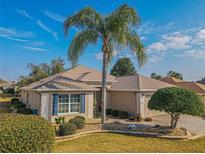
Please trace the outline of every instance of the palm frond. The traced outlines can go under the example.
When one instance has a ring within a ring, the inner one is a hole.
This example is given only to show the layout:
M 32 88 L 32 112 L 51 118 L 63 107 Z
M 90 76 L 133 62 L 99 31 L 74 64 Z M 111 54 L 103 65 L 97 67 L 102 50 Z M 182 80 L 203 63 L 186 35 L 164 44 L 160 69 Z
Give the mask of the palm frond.
M 140 40 L 139 36 L 134 32 L 130 33 L 130 32 L 126 34 L 126 44 L 132 51 L 136 57 L 138 61 L 138 63 L 141 67 L 144 63 L 145 65 L 145 63 L 147 59 L 144 46 L 143 45 L 141 41 Z
M 140 23 L 140 19 L 137 15 L 136 11 L 132 8 L 125 4 L 121 6 L 109 16 L 105 19 L 106 21 L 106 29 L 113 35 L 110 37 L 113 37 L 117 39 L 119 43 L 121 43 L 125 42 L 126 38 L 125 36 L 128 30 L 129 31 L 129 26 L 135 26 Z
M 69 47 L 68 52 L 68 59 L 72 64 L 74 67 L 77 63 L 77 61 L 80 55 L 82 55 L 85 48 L 89 43 L 96 43 L 98 38 L 98 33 L 96 31 L 92 30 L 87 30 L 83 31 L 77 34 L 72 41 Z
M 78 28 L 83 28 L 96 29 L 100 24 L 102 19 L 101 18 L 100 14 L 97 13 L 93 8 L 89 7 L 86 7 L 77 13 L 69 17 L 68 16 L 64 22 L 64 31 L 65 35 L 67 35 L 68 29 L 73 26 L 76 26 Z

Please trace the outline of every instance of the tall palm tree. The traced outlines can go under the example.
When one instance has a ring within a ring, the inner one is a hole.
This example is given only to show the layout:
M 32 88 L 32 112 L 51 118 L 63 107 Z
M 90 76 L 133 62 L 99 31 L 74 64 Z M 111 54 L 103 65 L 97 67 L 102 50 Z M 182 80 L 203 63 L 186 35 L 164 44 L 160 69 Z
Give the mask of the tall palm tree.
M 121 45 L 126 46 L 130 48 L 132 52 L 136 57 L 140 66 L 146 61 L 145 49 L 141 42 L 139 37 L 134 29 L 141 22 L 135 10 L 127 5 L 125 4 L 120 6 L 108 16 L 103 16 L 90 7 L 86 7 L 75 14 L 66 18 L 64 22 L 64 32 L 66 37 L 68 33 L 68 29 L 74 26 L 81 30 L 75 35 L 68 49 L 68 60 L 71 60 L 72 65 L 76 65 L 78 58 L 82 55 L 84 50 L 89 43 L 97 43 L 100 39 L 102 42 L 103 62 L 102 75 L 102 103 L 101 101 L 103 107 L 102 112 L 102 123 L 104 123 L 106 119 L 106 87 L 107 83 L 106 81 L 108 65 L 113 56 L 114 46 L 117 45 Z

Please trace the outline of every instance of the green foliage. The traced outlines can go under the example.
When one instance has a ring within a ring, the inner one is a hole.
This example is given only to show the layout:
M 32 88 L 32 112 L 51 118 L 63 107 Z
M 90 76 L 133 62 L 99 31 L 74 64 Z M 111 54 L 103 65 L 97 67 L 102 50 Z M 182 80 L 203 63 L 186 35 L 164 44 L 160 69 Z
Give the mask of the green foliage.
M 23 107 L 19 108 L 17 108 L 17 113 L 24 114 L 32 114 L 32 112 L 33 114 L 32 109 L 27 108 Z
M 168 77 L 174 77 L 178 79 L 183 80 L 183 75 L 182 74 L 175 71 L 170 70 L 167 74 Z
M 85 122 L 85 117 L 81 116 L 76 116 L 73 118 L 80 118 L 84 120 Z
M 204 76 L 201 80 L 197 81 L 198 83 L 205 84 L 205 78 Z
M 92 43 L 96 44 L 99 38 L 103 42 L 102 46 L 103 52 L 107 52 L 106 61 L 109 62 L 112 58 L 114 53 L 113 46 L 117 44 L 126 46 L 130 48 L 138 60 L 139 64 L 142 65 L 146 61 L 146 57 L 145 50 L 136 32 L 130 28 L 138 25 L 140 21 L 138 16 L 135 10 L 127 5 L 125 4 L 120 6 L 114 11 L 109 15 L 103 16 L 90 7 L 86 7 L 73 15 L 68 17 L 67 18 L 64 23 L 64 29 L 65 35 L 67 35 L 68 29 L 74 26 L 78 28 L 82 29 L 82 31 L 78 32 L 72 41 L 69 47 L 68 52 L 68 60 L 71 60 L 72 65 L 76 65 L 78 58 L 82 55 L 84 50 L 88 44 Z
M 20 76 L 19 82 L 16 84 L 20 87 L 22 87 L 28 84 L 30 84 L 34 82 L 38 81 L 44 78 L 52 75 L 63 71 L 64 69 L 64 60 L 60 58 L 56 58 L 51 61 L 51 64 L 43 63 L 42 63 L 38 65 L 32 64 L 34 63 L 29 63 L 27 67 L 28 67 L 29 70 L 30 68 L 30 72 L 29 76 Z
M 112 113 L 112 109 L 106 109 L 106 113 L 107 115 L 111 115 Z
M 4 90 L 3 93 L 6 94 L 11 94 L 11 95 L 15 94 L 15 92 L 14 88 L 8 88 Z
M 119 115 L 119 110 L 112 110 L 111 114 L 112 114 L 113 117 L 118 117 Z
M 28 153 L 50 152 L 53 144 L 54 142 L 55 135 L 55 131 L 53 127 L 44 119 L 38 116 L 29 115 L 13 114 L 0 114 L 0 152 L 5 153 L 23 153 L 21 152 Z
M 21 108 L 25 108 L 26 106 L 24 103 L 20 102 L 12 102 L 12 104 L 10 108 L 17 108 L 15 109 Z
M 72 123 L 76 125 L 77 129 L 81 129 L 84 128 L 85 124 L 85 120 L 84 120 L 81 118 L 73 118 L 69 120 L 69 123 Z
M 119 111 L 119 117 L 123 119 L 125 119 L 129 117 L 129 116 L 128 112 L 124 111 Z
M 77 129 L 76 125 L 72 123 L 61 123 L 59 126 L 59 135 L 62 136 L 67 135 L 71 135 L 76 133 L 76 129 Z
M 162 78 L 162 76 L 158 74 L 154 73 L 152 73 L 151 76 L 151 78 L 156 79 L 157 79 L 157 80 Z
M 113 67 L 111 71 L 111 75 L 117 76 L 117 77 L 121 76 L 125 76 L 136 75 L 136 70 L 133 64 L 130 59 L 131 58 L 123 57 L 125 58 L 120 58 Z
M 173 87 L 170 87 L 166 88 L 160 89 L 153 94 L 148 104 L 148 108 L 152 110 L 157 110 L 166 112 L 170 114 L 172 119 L 171 124 L 172 127 L 176 127 L 177 122 L 180 114 L 186 114 L 196 116 L 202 115 L 204 111 L 204 107 L 200 99 L 196 94 L 195 92 L 183 88 Z
M 19 99 L 17 98 L 12 98 L 11 101 L 12 103 L 19 102 Z
M 56 124 L 66 123 L 65 122 L 65 117 L 56 117 L 55 120 Z

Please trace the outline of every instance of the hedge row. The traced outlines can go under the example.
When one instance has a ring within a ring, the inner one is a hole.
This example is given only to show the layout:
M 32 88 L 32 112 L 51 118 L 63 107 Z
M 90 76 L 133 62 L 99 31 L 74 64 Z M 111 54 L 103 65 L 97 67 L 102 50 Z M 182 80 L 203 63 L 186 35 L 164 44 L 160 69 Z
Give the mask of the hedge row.
M 123 119 L 125 119 L 129 117 L 129 113 L 125 111 L 114 110 L 110 109 L 106 109 L 106 114 L 108 115 L 112 115 L 114 117 L 119 117 Z
M 44 152 L 50 152 L 53 144 L 54 142 L 55 134 L 55 130 L 53 126 L 51 126 L 49 122 L 42 118 L 38 116 L 31 115 L 15 114 L 0 114 L 0 152 L 3 153 L 20 153 L 25 152 L 23 153 Z

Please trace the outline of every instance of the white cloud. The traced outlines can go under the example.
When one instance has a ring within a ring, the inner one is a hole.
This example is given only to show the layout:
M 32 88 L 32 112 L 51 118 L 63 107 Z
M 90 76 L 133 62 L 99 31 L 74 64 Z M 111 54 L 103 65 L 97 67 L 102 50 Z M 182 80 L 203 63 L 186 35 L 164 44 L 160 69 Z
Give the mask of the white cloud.
M 148 46 L 148 51 L 152 51 L 150 52 L 155 51 L 164 51 L 168 48 L 167 47 L 164 43 L 159 42 L 155 42 L 157 43 L 154 43 Z
M 205 29 L 201 29 L 198 33 L 197 31 L 196 37 L 197 39 L 205 41 Z
M 165 36 L 167 35 L 163 36 L 165 43 L 167 47 L 167 49 L 186 49 L 190 47 L 190 45 L 189 44 L 192 38 L 191 36 L 186 35 L 179 33 L 181 32 L 177 32 L 171 35 Z
M 16 8 L 16 12 L 21 15 L 32 20 L 33 20 L 33 16 L 32 18 L 25 10 L 17 9 Z
M 43 23 L 39 20 L 37 21 L 37 25 L 43 29 L 44 30 L 51 34 L 54 38 L 56 40 L 58 40 L 57 34 L 58 33 L 54 32 Z
M 44 11 L 42 11 L 45 15 L 56 21 L 63 23 L 65 19 L 65 17 L 56 13 L 46 10 Z
M 30 46 L 21 46 L 24 48 L 29 50 L 38 51 L 45 51 L 47 50 L 43 48 L 39 48 Z
M 187 57 L 199 59 L 204 59 L 205 57 L 205 49 L 199 49 L 197 50 L 191 50 L 185 51 L 181 54 L 175 55 L 177 57 Z
M 34 36 L 34 33 L 29 31 L 20 31 L 13 28 L 10 28 L 0 27 L 0 36 L 3 37 L 13 37 L 24 38 L 28 38 L 29 37 L 30 38 Z

